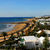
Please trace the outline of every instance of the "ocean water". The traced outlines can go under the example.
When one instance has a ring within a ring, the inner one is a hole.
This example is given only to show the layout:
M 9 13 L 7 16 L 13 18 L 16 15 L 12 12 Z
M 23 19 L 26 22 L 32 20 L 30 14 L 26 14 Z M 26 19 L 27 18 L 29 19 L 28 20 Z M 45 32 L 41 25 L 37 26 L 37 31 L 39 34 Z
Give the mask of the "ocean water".
M 16 25 L 17 24 L 0 24 L 0 32 L 7 32 L 12 30 Z
M 24 18 L 33 18 L 31 17 L 0 17 L 0 23 L 8 23 L 15 22 L 19 22 L 28 21 Z
M 4 23 L 8 23 L 15 22 L 19 22 L 28 21 L 24 18 L 33 18 L 31 17 L 0 17 L 0 32 L 7 32 L 12 30 L 15 25 L 16 24 L 2 24 Z

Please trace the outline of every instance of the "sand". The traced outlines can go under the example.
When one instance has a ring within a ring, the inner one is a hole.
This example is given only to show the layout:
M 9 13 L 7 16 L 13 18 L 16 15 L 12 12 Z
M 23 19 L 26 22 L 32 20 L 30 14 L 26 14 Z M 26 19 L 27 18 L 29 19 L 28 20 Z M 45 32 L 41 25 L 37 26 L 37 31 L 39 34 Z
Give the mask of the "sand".
M 26 23 L 32 23 L 32 20 L 34 19 L 28 19 L 28 21 L 21 22 L 13 23 L 10 24 L 19 24 L 17 25 L 16 25 L 12 31 L 7 32 L 8 36 L 5 38 L 8 38 L 5 40 L 8 40 L 9 36 L 10 37 L 12 33 L 15 33 L 22 30 L 25 28 L 26 31 L 29 27 L 29 25 L 26 29 L 25 26 L 26 28 Z M 1 36 L 3 37 L 0 37 L 0 39 L 3 39 L 3 40 L 0 40 L 0 42 L 4 41 L 4 40 L 3 35 L 1 33 L 0 36 Z M 15 35 L 17 34 L 13 34 Z
M 20 24 L 16 25 L 12 31 L 7 32 L 7 34 L 11 34 L 18 31 L 22 30 L 26 25 L 27 24 Z

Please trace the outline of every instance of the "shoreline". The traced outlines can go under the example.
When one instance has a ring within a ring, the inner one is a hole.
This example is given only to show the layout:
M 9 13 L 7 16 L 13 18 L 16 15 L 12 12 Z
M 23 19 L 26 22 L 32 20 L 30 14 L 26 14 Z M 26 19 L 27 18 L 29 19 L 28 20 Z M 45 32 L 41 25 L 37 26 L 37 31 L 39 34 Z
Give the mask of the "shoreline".
M 7 32 L 13 30 L 11 29 L 15 29 L 13 28 L 18 24 L 5 24 L 6 28 L 1 27 L 3 28 L 1 30 L 0 28 L 0 32 Z M 1 25 L 2 27 L 2 24 Z M 4 25 L 4 24 L 3 23 L 3 25 Z
M 11 23 L 11 24 L 20 24 L 15 26 L 12 31 L 8 31 L 8 32 L 6 32 L 8 36 L 6 36 L 6 38 L 9 38 L 5 40 L 8 40 L 11 36 L 12 33 L 13 35 L 18 36 L 18 34 L 16 33 L 22 34 L 21 31 L 24 30 L 25 33 L 27 33 L 28 28 L 33 24 L 35 24 L 31 21 L 34 20 L 34 18 L 33 19 L 28 19 L 28 21 L 24 21 L 24 22 Z M 0 34 L 0 38 L 1 39 L 0 42 L 4 42 L 4 37 L 3 34 Z M 27 34 L 26 35 L 27 36 Z M 36 19 L 35 19 L 36 20 Z M 10 23 L 9 24 L 10 24 Z M 34 28 L 34 27 L 33 27 Z
M 29 21 L 26 19 L 25 21 L 21 21 L 11 22 L 0 23 L 1 24 L 12 24 L 24 22 Z
M 25 21 L 23 21 L 19 22 L 21 21 L 14 22 L 2 23 L 0 23 L 1 24 L 18 24 L 30 22 L 34 19 L 28 19 Z
M 28 21 L 19 22 L 11 23 L 5 23 L 8 24 L 15 24 L 17 25 L 13 27 L 13 31 L 12 30 L 7 32 L 9 35 L 10 32 L 18 31 L 22 29 L 26 26 L 26 23 L 28 23 L 32 22 L 33 19 L 27 19 Z M 16 31 L 15 29 L 16 27 Z
M 13 23 L 10 24 L 19 24 L 17 25 L 16 25 L 12 31 L 6 32 L 9 34 L 20 31 L 20 30 L 24 29 L 25 26 L 26 28 L 26 23 L 28 23 L 32 22 L 33 19 L 28 19 L 28 21 L 21 22 Z

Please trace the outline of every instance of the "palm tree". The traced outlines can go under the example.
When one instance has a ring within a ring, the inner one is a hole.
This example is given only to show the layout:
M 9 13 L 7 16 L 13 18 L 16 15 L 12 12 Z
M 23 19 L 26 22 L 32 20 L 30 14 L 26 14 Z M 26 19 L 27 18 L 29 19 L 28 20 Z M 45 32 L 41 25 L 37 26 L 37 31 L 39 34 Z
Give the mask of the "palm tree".
M 5 36 L 7 36 L 7 33 L 6 32 L 2 32 L 3 36 L 4 36 L 4 40 L 6 40 Z
M 27 26 L 31 24 L 27 23 L 26 22 Z
M 29 33 L 32 27 L 31 25 L 28 29 L 28 31 Z
M 31 21 L 34 23 L 36 23 L 36 21 L 34 20 Z
M 45 39 L 43 43 L 43 45 L 45 49 L 46 50 L 47 50 L 47 48 L 49 44 L 49 42 L 48 37 L 45 37 Z
M 14 40 L 14 35 L 12 33 L 10 38 L 8 39 L 13 40 Z
M 25 34 L 23 30 L 20 32 L 22 32 L 22 36 L 26 35 Z
M 17 32 L 18 37 L 20 37 L 20 32 Z
M 12 44 L 19 42 L 14 39 L 17 38 L 17 37 L 12 34 L 14 33 L 12 33 L 10 38 L 8 39 L 10 40 L 9 44 L 9 46 L 10 44 L 9 49 L 11 48 L 13 50 L 15 49 L 13 48 L 17 49 L 15 48 L 17 47 L 12 47 Z M 11 41 L 12 41 L 12 42 L 11 43 Z
M 40 26 L 40 22 L 37 22 L 37 27 L 39 27 Z
M 32 28 L 34 25 L 35 24 L 32 24 Z

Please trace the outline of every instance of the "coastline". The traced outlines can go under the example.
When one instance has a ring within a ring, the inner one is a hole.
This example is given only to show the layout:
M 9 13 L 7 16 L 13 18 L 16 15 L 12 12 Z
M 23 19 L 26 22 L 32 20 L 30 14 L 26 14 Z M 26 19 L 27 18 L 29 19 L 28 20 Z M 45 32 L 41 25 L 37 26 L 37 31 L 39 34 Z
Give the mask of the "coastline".
M 20 31 L 20 30 L 24 29 L 25 26 L 26 28 L 26 23 L 28 23 L 32 22 L 33 19 L 28 19 L 28 21 L 19 22 L 13 23 L 10 24 L 19 24 L 17 25 L 16 25 L 12 31 L 6 32 L 9 34 Z
M 27 19 L 27 21 L 19 22 L 7 23 L 3 23 L 6 24 L 15 24 L 17 25 L 13 27 L 13 30 L 6 32 L 9 34 L 14 33 L 12 32 L 18 31 L 22 29 L 26 26 L 26 23 L 28 23 L 32 22 L 33 19 Z M 0 34 L 0 36 L 1 36 L 1 35 Z
M 11 24 L 19 24 L 15 26 L 12 31 L 5 32 L 8 34 L 8 36 L 6 36 L 8 39 L 7 40 L 8 40 L 12 33 L 13 35 L 18 36 L 18 35 L 16 35 L 17 34 L 17 32 L 21 32 L 22 30 L 25 30 L 24 32 L 26 32 L 27 30 L 24 29 L 26 29 L 30 27 L 30 25 L 35 24 L 31 21 L 34 20 L 34 18 L 33 19 L 28 19 L 28 21 L 24 21 L 24 22 L 16 22 L 16 23 L 11 23 Z M 3 34 L 0 34 L 0 39 L 2 39 L 2 40 L 0 40 L 0 42 L 3 42 L 4 41 Z M 29 26 L 27 24 L 29 24 Z M 10 23 L 9 23 L 10 24 Z M 14 34 L 13 33 L 14 33 Z
M 20 18 L 19 19 L 18 18 L 16 19 L 15 17 L 13 21 L 13 18 L 10 18 L 10 21 L 8 17 L 7 19 L 4 19 L 3 21 L 2 20 L 0 20 L 0 24 L 14 24 L 14 23 L 20 23 L 25 21 L 29 21 L 27 19 L 20 19 Z M 6 23 L 5 21 L 7 21 Z M 4 20 L 6 20 L 4 21 Z M 2 22 L 1 22 L 2 21 Z
M 0 24 L 0 28 L 1 26 L 0 31 L 1 32 L 7 32 L 12 30 L 17 24 Z M 2 25 L 3 25 L 3 26 L 2 27 Z
M 26 21 L 23 21 L 19 22 L 21 21 L 17 22 L 12 22 L 4 23 L 0 23 L 1 24 L 18 24 L 30 22 L 34 19 L 26 19 Z

